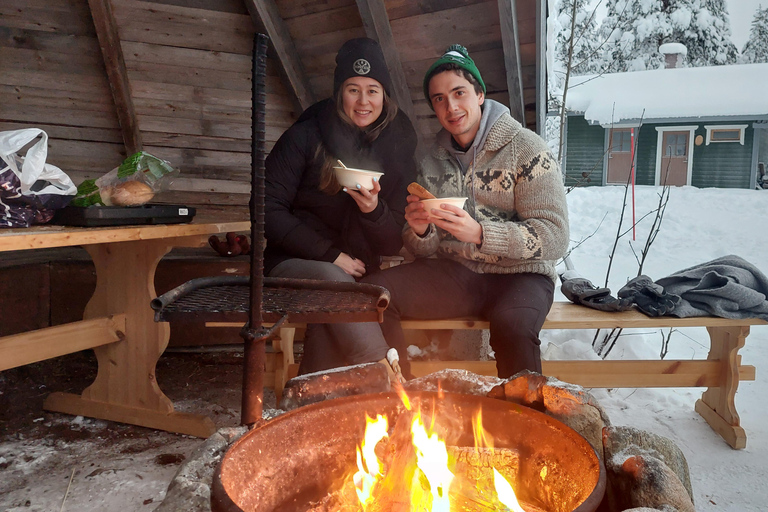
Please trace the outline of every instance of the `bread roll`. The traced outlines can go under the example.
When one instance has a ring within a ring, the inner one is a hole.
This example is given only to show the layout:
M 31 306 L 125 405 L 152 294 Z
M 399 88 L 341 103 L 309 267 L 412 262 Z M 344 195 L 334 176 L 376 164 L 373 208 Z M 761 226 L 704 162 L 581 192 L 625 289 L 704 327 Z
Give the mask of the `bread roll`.
M 408 185 L 407 190 L 410 194 L 418 196 L 421 199 L 435 199 L 436 197 L 421 185 L 415 182 L 413 182 Z
M 118 206 L 133 206 L 145 204 L 153 198 L 154 192 L 150 186 L 140 181 L 133 180 L 118 184 L 111 188 L 110 199 L 111 204 Z

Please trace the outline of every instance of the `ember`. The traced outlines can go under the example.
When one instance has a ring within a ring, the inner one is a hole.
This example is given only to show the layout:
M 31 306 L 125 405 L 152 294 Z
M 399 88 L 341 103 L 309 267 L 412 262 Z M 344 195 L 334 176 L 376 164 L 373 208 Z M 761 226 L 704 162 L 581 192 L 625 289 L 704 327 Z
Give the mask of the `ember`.
M 475 396 L 418 392 L 404 402 L 394 392 L 347 397 L 307 406 L 283 415 L 246 434 L 226 454 L 214 480 L 212 505 L 215 512 L 261 511 L 300 512 L 482 512 L 494 510 L 568 512 L 594 511 L 603 496 L 606 472 L 592 448 L 583 438 L 561 423 L 537 411 L 503 401 Z

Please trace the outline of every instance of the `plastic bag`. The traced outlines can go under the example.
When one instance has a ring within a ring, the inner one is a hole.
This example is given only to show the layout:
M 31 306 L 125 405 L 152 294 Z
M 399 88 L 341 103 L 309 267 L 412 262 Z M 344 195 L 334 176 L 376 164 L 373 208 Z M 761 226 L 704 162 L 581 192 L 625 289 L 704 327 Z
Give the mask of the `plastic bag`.
M 153 198 L 154 194 L 168 185 L 172 177 L 178 174 L 169 162 L 160 159 L 148 153 L 140 151 L 125 159 L 119 166 L 97 179 L 86 180 L 78 186 L 76 198 L 72 201 L 73 205 L 82 207 L 95 205 L 118 206 L 134 206 L 144 204 Z
M 0 227 L 28 227 L 33 224 L 40 224 L 50 221 L 55 211 L 67 205 L 75 195 L 77 190 L 71 179 L 59 168 L 46 162 L 48 137 L 44 130 L 33 128 L 0 132 Z M 27 150 L 24 157 L 17 155 L 23 148 L 39 136 L 39 140 Z

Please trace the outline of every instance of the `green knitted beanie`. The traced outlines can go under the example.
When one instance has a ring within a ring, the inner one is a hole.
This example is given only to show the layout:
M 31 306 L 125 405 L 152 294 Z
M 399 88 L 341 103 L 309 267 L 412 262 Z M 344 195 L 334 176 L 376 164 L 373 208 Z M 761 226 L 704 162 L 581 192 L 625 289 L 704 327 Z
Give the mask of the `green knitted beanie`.
M 476 78 L 481 86 L 484 94 L 486 91 L 486 87 L 483 81 L 480 73 L 473 60 L 469 56 L 467 49 L 463 46 L 458 44 L 453 44 L 447 48 L 446 52 L 435 62 L 431 65 L 426 74 L 423 83 L 423 92 L 431 109 L 432 107 L 431 101 L 429 97 L 429 82 L 435 69 L 442 64 L 452 63 L 467 71 Z

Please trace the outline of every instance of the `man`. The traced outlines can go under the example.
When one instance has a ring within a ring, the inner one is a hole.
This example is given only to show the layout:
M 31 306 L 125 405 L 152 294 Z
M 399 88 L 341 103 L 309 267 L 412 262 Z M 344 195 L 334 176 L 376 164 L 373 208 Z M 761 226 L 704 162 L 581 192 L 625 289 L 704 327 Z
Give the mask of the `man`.
M 427 212 L 417 196 L 408 195 L 403 236 L 405 247 L 416 257 L 416 261 L 366 277 L 365 281 L 386 287 L 391 293 L 391 304 L 385 312 L 382 329 L 388 344 L 405 354 L 405 343 L 399 321 L 401 317 L 424 319 L 469 316 L 480 316 L 490 321 L 490 344 L 496 354 L 498 377 L 507 378 L 524 369 L 541 372 L 539 331 L 552 304 L 556 279 L 555 264 L 567 249 L 569 232 L 566 200 L 559 168 L 543 139 L 514 120 L 505 106 L 485 97 L 486 89 L 480 73 L 464 46 L 453 45 L 427 71 L 424 81 L 424 93 L 442 126 L 430 154 L 422 164 L 418 181 L 437 197 L 467 196 L 466 211 L 448 204 Z M 404 372 L 410 373 L 407 361 L 401 361 Z

